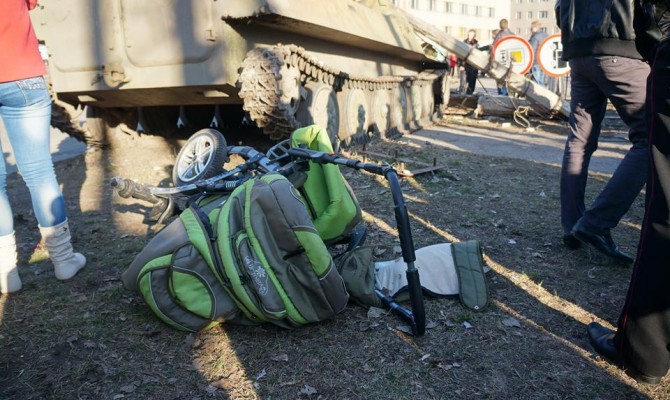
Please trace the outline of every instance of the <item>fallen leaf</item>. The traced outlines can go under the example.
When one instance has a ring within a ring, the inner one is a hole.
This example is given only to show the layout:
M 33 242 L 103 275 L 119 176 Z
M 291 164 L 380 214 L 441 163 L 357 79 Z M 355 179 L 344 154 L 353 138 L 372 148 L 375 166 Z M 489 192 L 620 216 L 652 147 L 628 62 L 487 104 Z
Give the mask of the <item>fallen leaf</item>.
M 288 355 L 284 353 L 285 354 L 280 354 L 271 358 L 271 360 L 276 361 L 288 362 L 289 360 L 289 359 Z
M 512 317 L 510 317 L 503 320 L 502 321 L 503 325 L 507 326 L 508 327 L 514 327 L 521 328 L 521 325 L 519 321 Z
M 255 380 L 260 380 L 266 377 L 267 375 L 267 373 L 265 369 L 264 369 L 260 371 L 256 377 Z
M 310 396 L 318 393 L 317 389 L 311 386 L 307 385 L 304 386 L 304 387 L 300 389 L 300 393 L 303 394 Z
M 367 316 L 369 319 L 380 318 L 387 313 L 386 312 L 386 311 L 380 308 L 376 307 L 370 307 L 368 311 Z
M 127 393 L 133 393 L 136 389 L 135 385 L 133 384 L 127 384 L 129 385 L 125 385 L 118 389 L 122 392 Z
M 463 325 L 465 329 L 469 329 L 473 328 L 473 325 L 470 323 L 466 321 L 463 324 Z
M 377 256 L 384 254 L 386 251 L 387 250 L 382 248 L 376 247 L 374 249 L 374 255 Z

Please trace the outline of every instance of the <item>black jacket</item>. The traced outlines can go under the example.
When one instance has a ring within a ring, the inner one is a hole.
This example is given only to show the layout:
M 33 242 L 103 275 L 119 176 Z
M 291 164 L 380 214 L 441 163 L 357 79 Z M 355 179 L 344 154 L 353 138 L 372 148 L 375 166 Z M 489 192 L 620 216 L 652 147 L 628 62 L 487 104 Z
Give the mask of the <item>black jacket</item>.
M 643 55 L 645 59 L 651 61 L 653 57 L 655 47 L 661 39 L 661 37 L 666 38 L 670 37 L 670 0 L 636 0 L 635 20 L 636 43 L 639 52 Z
M 562 34 L 563 56 L 564 61 L 578 57 L 600 55 L 622 56 L 639 59 L 643 58 L 635 45 L 634 16 L 637 0 L 560 0 L 560 5 L 557 13 Z

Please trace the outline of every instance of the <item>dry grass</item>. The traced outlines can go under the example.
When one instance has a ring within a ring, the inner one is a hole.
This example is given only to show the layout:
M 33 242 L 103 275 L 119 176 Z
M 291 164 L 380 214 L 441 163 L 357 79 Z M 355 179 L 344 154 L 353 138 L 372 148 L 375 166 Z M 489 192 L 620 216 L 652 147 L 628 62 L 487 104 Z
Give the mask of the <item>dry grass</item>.
M 57 171 L 64 188 L 77 246 L 90 260 L 86 269 L 69 283 L 56 282 L 48 261 L 20 267 L 25 289 L 15 295 L 0 297 L 0 398 L 25 399 L 295 399 L 483 399 L 593 399 L 670 398 L 670 387 L 667 381 L 655 390 L 639 385 L 591 353 L 584 325 L 593 320 L 615 324 L 626 292 L 630 271 L 587 249 L 568 251 L 562 246 L 558 212 L 558 168 L 525 161 L 463 153 L 415 141 L 411 135 L 397 140 L 376 142 L 369 150 L 430 162 L 434 156 L 446 169 L 403 181 L 403 188 L 409 210 L 416 248 L 448 241 L 480 239 L 490 271 L 487 276 L 492 304 L 480 314 L 468 311 L 454 299 L 425 299 L 430 328 L 423 337 L 410 337 L 397 328 L 402 324 L 394 315 L 369 316 L 366 310 L 352 305 L 333 320 L 289 332 L 271 326 L 245 327 L 228 325 L 194 336 L 174 331 L 159 322 L 138 296 L 123 289 L 119 277 L 155 230 L 142 222 L 145 205 L 115 198 L 108 187 L 109 178 L 118 175 L 153 184 L 168 178 L 177 143 L 153 137 L 120 137 L 110 151 L 97 151 L 57 165 Z M 370 175 L 344 170 L 363 207 L 370 234 L 368 240 L 377 247 L 380 259 L 392 259 L 397 241 L 388 228 L 394 226 L 392 202 L 384 182 Z M 26 261 L 38 239 L 28 194 L 18 177 L 12 176 L 9 184 L 16 215 L 21 260 Z M 613 236 L 623 249 L 634 253 L 643 209 L 640 197 Z M 588 195 L 595 196 L 607 176 L 592 175 Z

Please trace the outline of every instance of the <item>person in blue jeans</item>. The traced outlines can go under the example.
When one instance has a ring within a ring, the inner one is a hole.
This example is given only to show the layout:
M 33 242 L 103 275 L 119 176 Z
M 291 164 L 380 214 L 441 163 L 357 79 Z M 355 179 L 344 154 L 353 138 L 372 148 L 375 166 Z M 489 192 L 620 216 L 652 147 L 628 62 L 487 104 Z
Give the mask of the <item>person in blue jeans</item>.
M 569 124 L 570 130 L 565 145 L 560 182 L 561 222 L 564 233 L 563 240 L 568 249 L 578 248 L 581 243 L 587 243 L 613 259 L 632 264 L 633 258 L 619 249 L 612 239 L 610 231 L 615 228 L 639 194 L 646 181 L 648 158 L 647 148 L 648 140 L 644 114 L 646 83 L 650 68 L 636 48 L 634 28 L 635 0 L 592 0 L 585 2 L 570 0 L 560 0 L 557 14 L 562 34 L 563 59 L 568 61 L 571 69 L 571 95 Z M 631 146 L 608 182 L 589 208 L 585 208 L 585 193 L 591 156 L 596 150 L 608 102 L 612 104 L 621 118 L 629 127 L 628 139 Z
M 533 62 L 531 69 L 531 73 L 534 81 L 540 85 L 540 86 L 545 87 L 546 83 L 546 74 L 539 64 L 538 59 L 538 55 L 537 51 L 539 46 L 549 35 L 542 29 L 542 25 L 538 20 L 531 22 L 531 31 L 532 33 L 529 39 L 529 44 L 531 45 L 534 57 Z
M 32 204 L 42 237 L 54 267 L 55 277 L 60 280 L 70 279 L 85 266 L 86 260 L 84 256 L 73 251 L 64 198 L 57 182 L 50 151 L 51 100 L 44 77 L 46 70 L 38 49 L 38 43 L 27 12 L 36 6 L 36 0 L 8 0 L 3 3 L 3 10 L 0 16 L 0 115 L 13 150 L 18 169 L 30 192 Z M 18 272 L 16 243 L 12 210 L 7 192 L 7 168 L 4 158 L 0 164 L 0 292 L 5 293 L 15 292 L 21 289 L 22 283 Z

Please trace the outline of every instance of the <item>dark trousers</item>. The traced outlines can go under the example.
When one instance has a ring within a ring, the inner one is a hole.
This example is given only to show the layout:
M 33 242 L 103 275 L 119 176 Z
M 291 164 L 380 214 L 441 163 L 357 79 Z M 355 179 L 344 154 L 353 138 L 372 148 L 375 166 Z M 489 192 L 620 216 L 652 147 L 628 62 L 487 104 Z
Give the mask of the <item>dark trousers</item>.
M 478 74 L 478 70 L 472 67 L 466 65 L 465 69 L 466 79 L 467 85 L 466 94 L 473 94 L 473 93 L 475 89 L 477 76 Z
M 626 364 L 648 375 L 661 377 L 666 374 L 670 366 L 670 160 L 670 41 L 660 43 L 652 68 L 647 95 L 649 106 L 647 112 L 650 146 L 650 170 L 647 184 L 645 216 L 642 226 L 637 256 L 625 304 L 619 320 L 615 343 Z
M 646 182 L 648 158 L 644 108 L 647 78 L 649 73 L 649 65 L 641 60 L 611 56 L 590 56 L 570 60 L 571 74 L 571 97 L 570 130 L 565 147 L 562 165 L 560 186 L 561 202 L 561 223 L 565 233 L 569 233 L 577 221 L 582 218 L 585 226 L 596 233 L 603 233 L 616 225 L 628 210 Z M 586 211 L 584 198 L 590 160 L 597 147 L 608 99 L 613 105 L 621 118 L 630 128 L 628 138 L 632 145 L 605 187 Z

